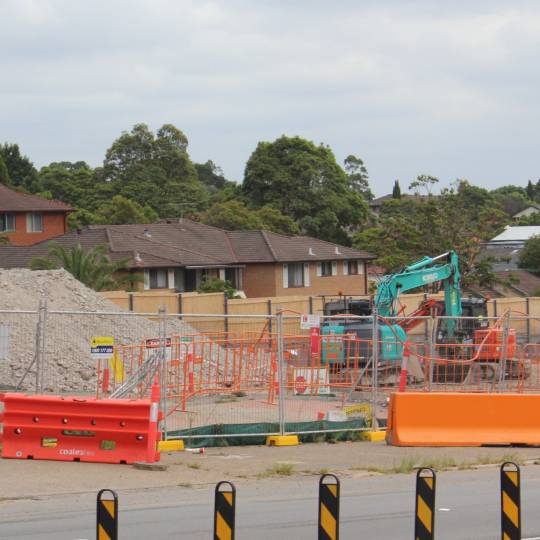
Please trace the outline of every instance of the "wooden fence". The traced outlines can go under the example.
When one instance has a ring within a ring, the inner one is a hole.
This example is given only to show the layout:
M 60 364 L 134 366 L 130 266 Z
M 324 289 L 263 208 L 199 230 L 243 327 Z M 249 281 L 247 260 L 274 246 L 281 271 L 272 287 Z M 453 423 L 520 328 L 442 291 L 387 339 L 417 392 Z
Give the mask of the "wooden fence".
M 281 309 L 291 313 L 322 314 L 324 302 L 337 299 L 336 297 L 308 296 L 293 296 L 265 298 L 229 299 L 222 293 L 177 293 L 170 291 L 150 291 L 140 292 L 111 291 L 100 293 L 122 309 L 139 313 L 156 313 L 164 306 L 168 314 L 177 314 L 199 331 L 212 333 L 227 332 L 242 334 L 249 332 L 260 333 L 266 328 L 267 320 L 254 317 L 274 314 Z M 530 316 L 529 320 L 514 320 L 511 325 L 519 334 L 540 335 L 540 297 L 515 297 L 488 300 L 488 316 L 499 316 L 511 308 L 513 317 Z M 406 316 L 415 310 L 426 297 L 423 293 L 401 295 L 400 302 Z M 285 321 L 285 332 L 290 333 L 300 332 L 298 321 Z M 424 325 L 420 325 L 411 332 L 419 335 L 425 331 Z M 196 317 L 196 314 L 215 315 L 211 318 Z M 443 298 L 440 293 L 429 297 Z M 226 318 L 226 315 L 234 315 L 243 317 Z

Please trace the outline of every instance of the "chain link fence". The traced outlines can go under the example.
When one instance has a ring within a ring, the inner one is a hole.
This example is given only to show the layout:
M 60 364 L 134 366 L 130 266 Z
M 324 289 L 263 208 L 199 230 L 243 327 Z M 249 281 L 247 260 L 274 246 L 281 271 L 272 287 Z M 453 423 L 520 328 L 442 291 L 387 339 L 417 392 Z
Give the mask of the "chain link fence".
M 267 435 L 293 433 L 315 437 L 385 428 L 387 397 L 397 391 L 450 392 L 540 392 L 540 320 L 508 311 L 498 317 L 464 317 L 457 321 L 456 330 L 449 337 L 447 317 L 423 317 L 413 321 L 416 331 L 407 334 L 399 329 L 411 326 L 411 318 L 384 319 L 375 315 L 366 317 L 340 315 L 304 320 L 301 314 L 284 311 L 274 315 L 228 315 L 223 326 L 223 315 L 169 315 L 164 310 L 154 313 L 57 311 L 40 302 L 35 311 L 0 311 L 0 382 L 2 390 L 76 395 L 103 398 L 137 398 L 148 396 L 152 383 L 158 379 L 161 389 L 162 428 L 165 437 L 188 439 L 195 445 L 214 439 L 226 440 L 262 437 Z M 91 339 L 103 336 L 114 339 L 114 350 L 108 358 L 91 355 Z

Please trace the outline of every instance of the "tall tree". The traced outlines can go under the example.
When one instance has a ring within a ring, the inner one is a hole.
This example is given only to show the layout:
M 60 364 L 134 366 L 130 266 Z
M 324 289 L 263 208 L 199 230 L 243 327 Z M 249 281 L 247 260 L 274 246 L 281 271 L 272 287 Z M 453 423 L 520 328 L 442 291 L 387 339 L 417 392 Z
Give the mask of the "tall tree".
M 187 153 L 188 139 L 179 129 L 170 124 L 165 124 L 154 135 L 145 124 L 136 124 L 129 133 L 125 132 L 117 139 L 107 151 L 103 169 L 104 179 L 114 187 L 115 193 L 134 200 L 142 205 L 148 204 L 161 216 L 178 216 L 204 209 L 209 201 L 209 194 L 198 178 L 196 170 Z
M 399 182 L 399 180 L 395 180 L 392 192 L 392 198 L 395 199 L 400 199 L 401 197 L 401 190 Z
M 420 194 L 423 190 L 428 196 L 432 194 L 433 187 L 439 182 L 439 179 L 433 176 L 427 175 L 419 175 L 416 179 L 409 184 L 409 189 L 413 190 L 416 194 Z
M 530 200 L 534 200 L 535 196 L 535 187 L 530 179 L 527 184 L 526 190 L 527 196 Z
M 0 154 L 0 184 L 6 185 L 10 185 L 10 179 L 7 167 L 3 159 Z
M 42 191 L 42 187 L 39 182 L 38 174 L 33 164 L 28 157 L 21 155 L 18 144 L 12 144 L 6 143 L 0 146 L 0 156 L 6 165 L 11 184 L 16 187 L 19 187 L 31 193 Z
M 347 175 L 338 164 L 330 148 L 324 145 L 316 146 L 313 142 L 297 137 L 282 136 L 273 142 L 260 142 L 247 162 L 242 190 L 249 204 L 257 208 L 267 205 L 271 205 L 292 218 L 298 223 L 303 232 L 326 240 L 346 243 L 350 242 L 346 228 L 358 226 L 367 216 L 367 204 L 361 195 L 349 186 Z
M 363 160 L 353 155 L 349 155 L 344 161 L 344 168 L 348 177 L 349 187 L 355 190 L 363 196 L 368 201 L 373 199 L 374 197 L 369 185 L 369 177 L 367 169 L 364 164 Z

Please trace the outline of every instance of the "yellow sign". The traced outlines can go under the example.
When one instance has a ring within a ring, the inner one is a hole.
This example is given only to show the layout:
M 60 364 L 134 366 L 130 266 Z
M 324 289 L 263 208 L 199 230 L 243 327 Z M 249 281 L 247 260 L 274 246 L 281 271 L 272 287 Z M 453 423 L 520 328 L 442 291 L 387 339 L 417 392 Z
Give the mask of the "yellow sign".
M 114 337 L 108 336 L 96 336 L 98 337 L 93 337 L 91 341 L 91 347 L 93 348 L 101 346 L 113 346 L 114 344 Z

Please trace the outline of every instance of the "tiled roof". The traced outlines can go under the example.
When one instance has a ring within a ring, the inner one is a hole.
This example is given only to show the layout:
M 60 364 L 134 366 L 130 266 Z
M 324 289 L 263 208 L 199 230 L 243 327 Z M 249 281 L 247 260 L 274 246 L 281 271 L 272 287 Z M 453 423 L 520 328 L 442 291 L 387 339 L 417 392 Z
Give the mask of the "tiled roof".
M 46 199 L 44 198 L 19 192 L 11 189 L 0 183 L 0 212 L 7 212 L 29 211 L 54 212 L 68 212 L 74 209 L 67 204 L 59 201 Z
M 0 247 L 0 267 L 8 268 L 26 266 L 33 257 L 46 255 L 51 241 L 69 248 L 78 244 L 87 249 L 103 244 L 108 245 L 111 260 L 130 258 L 132 267 L 156 267 L 225 266 L 261 262 L 282 262 L 354 259 L 369 260 L 375 258 L 367 252 L 346 247 L 305 236 L 289 237 L 265 231 L 227 231 L 184 219 L 147 225 L 126 225 L 94 226 L 78 231 L 72 231 L 59 237 L 24 248 L 12 247 Z

